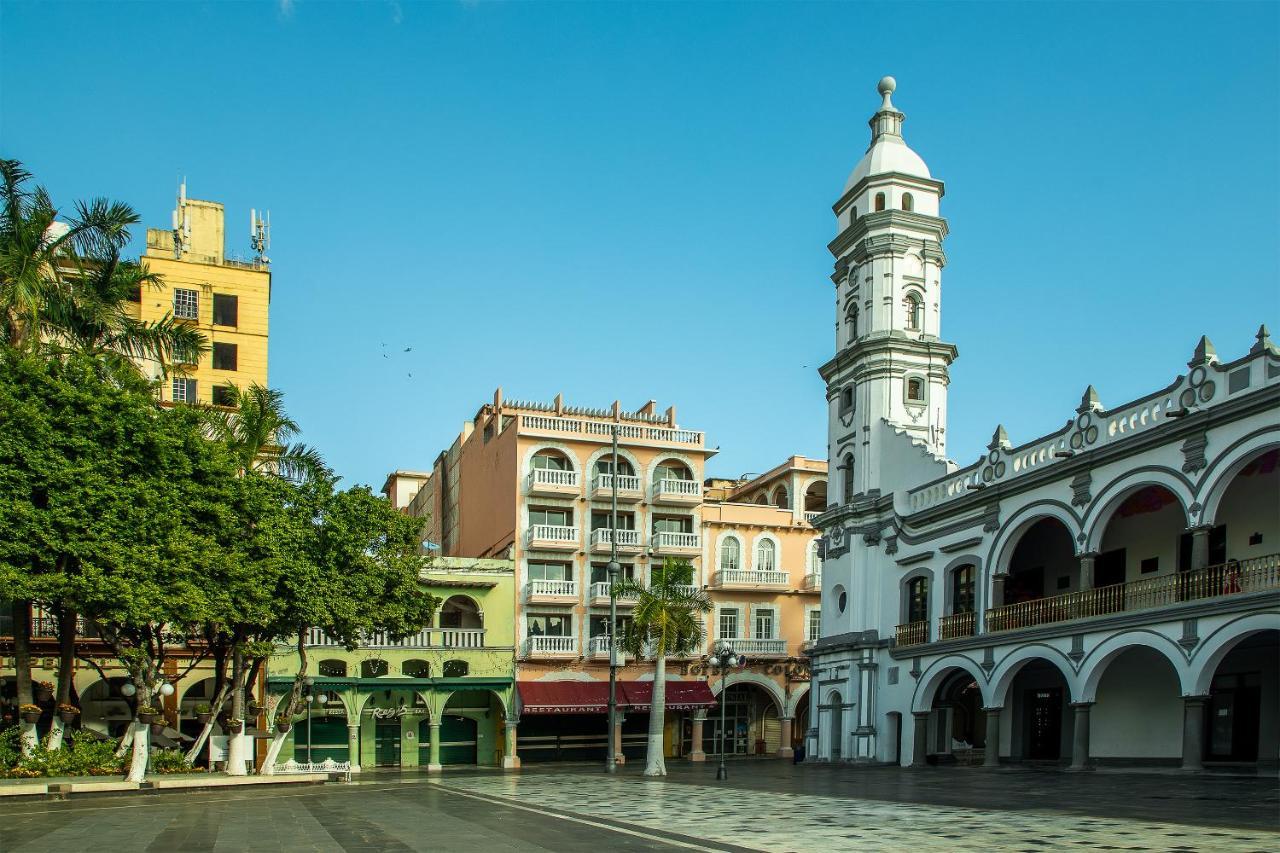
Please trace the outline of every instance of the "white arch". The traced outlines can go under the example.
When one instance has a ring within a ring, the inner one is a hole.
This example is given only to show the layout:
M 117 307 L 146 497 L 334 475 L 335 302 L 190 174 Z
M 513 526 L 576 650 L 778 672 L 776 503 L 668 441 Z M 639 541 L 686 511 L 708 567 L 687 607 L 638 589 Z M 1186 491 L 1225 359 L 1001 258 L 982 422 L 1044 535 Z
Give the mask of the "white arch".
M 1077 695 L 1076 672 L 1067 655 L 1055 647 L 1041 643 L 1034 643 L 1018 647 L 1003 658 L 994 668 L 990 678 L 989 707 L 1003 707 L 1006 702 L 1009 689 L 1015 677 L 1025 664 L 1033 660 L 1043 660 L 1055 665 L 1062 675 L 1067 685 L 1072 702 Z
M 738 569 L 742 569 L 745 564 L 744 545 L 742 536 L 731 529 L 722 530 L 717 536 L 712 556 L 714 561 L 711 571 L 722 571 L 721 557 L 725 542 L 730 539 L 735 540 L 738 546 Z
M 1079 540 L 1081 526 L 1076 516 L 1059 502 L 1039 501 L 1027 505 L 1019 509 L 1004 523 L 991 547 L 992 558 L 987 564 L 987 575 L 1000 574 L 1007 574 L 1012 555 L 1022 537 L 1034 523 L 1046 517 L 1055 518 L 1063 524 L 1071 537 L 1074 546 Z M 1026 516 L 1016 524 L 1012 524 L 1013 519 Z
M 593 477 L 596 463 L 604 457 L 613 455 L 612 445 L 605 445 L 594 452 L 588 457 L 584 465 L 584 476 Z M 637 476 L 642 478 L 645 467 L 626 447 L 618 446 L 618 456 L 628 462 Z
M 1280 446 L 1280 426 L 1265 429 L 1234 446 L 1211 463 L 1205 472 L 1199 490 L 1202 497 L 1201 524 L 1213 524 L 1224 495 L 1238 472 L 1263 452 Z
M 696 482 L 701 479 L 700 471 L 695 461 L 687 455 L 674 452 L 663 452 L 653 458 L 644 473 L 644 483 L 652 484 L 654 475 L 659 467 L 663 462 L 674 461 L 679 462 L 687 468 Z
M 979 687 L 984 707 L 988 706 L 988 698 L 990 687 L 985 673 L 977 662 L 965 655 L 953 654 L 939 659 L 928 666 L 918 681 L 912 704 L 912 710 L 922 712 L 931 710 L 937 689 L 957 668 L 973 676 Z
M 782 543 L 776 535 L 763 531 L 752 540 L 750 556 L 751 561 L 750 566 L 752 570 L 759 570 L 757 564 L 758 560 L 760 543 L 764 541 L 772 542 L 773 549 L 773 571 L 783 571 L 782 563 L 783 557 Z M 743 563 L 746 568 L 746 556 L 744 555 Z
M 574 451 L 569 445 L 558 442 L 540 442 L 529 447 L 524 455 L 521 471 L 526 476 L 532 467 L 532 458 L 540 452 L 546 450 L 553 450 L 564 455 L 570 465 L 570 470 L 581 472 L 580 461 Z
M 785 695 L 775 682 L 763 675 L 752 672 L 729 673 L 728 684 L 729 688 L 743 683 L 749 683 L 763 688 L 773 701 L 776 709 L 780 715 L 787 704 Z M 724 685 L 724 680 L 718 677 L 711 686 L 712 694 L 718 696 Z
M 1099 550 L 1109 522 L 1123 501 L 1140 489 L 1150 486 L 1158 486 L 1166 489 L 1176 497 L 1189 527 L 1191 523 L 1189 508 L 1194 502 L 1194 497 L 1184 477 L 1177 472 L 1164 467 L 1156 467 L 1133 472 L 1109 483 L 1097 493 L 1085 517 L 1083 526 L 1087 536 L 1084 551 L 1095 552 Z
M 1127 651 L 1139 647 L 1153 650 L 1172 665 L 1181 693 L 1185 695 L 1191 686 L 1189 666 L 1187 656 L 1183 648 L 1170 638 L 1151 629 L 1134 629 L 1111 636 L 1088 652 L 1081 661 L 1078 680 L 1080 692 L 1078 702 L 1094 702 L 1099 684 L 1111 662 Z
M 1272 612 L 1246 615 L 1220 626 L 1211 636 L 1202 641 L 1191 661 L 1192 676 L 1190 682 L 1190 692 L 1186 695 L 1201 696 L 1208 695 L 1214 674 L 1225 656 L 1242 640 L 1255 633 L 1272 630 L 1280 631 L 1280 613 Z
M 786 699 L 786 713 L 782 716 L 794 719 L 803 701 L 808 703 L 811 690 L 811 686 L 806 686 L 801 689 L 794 692 Z

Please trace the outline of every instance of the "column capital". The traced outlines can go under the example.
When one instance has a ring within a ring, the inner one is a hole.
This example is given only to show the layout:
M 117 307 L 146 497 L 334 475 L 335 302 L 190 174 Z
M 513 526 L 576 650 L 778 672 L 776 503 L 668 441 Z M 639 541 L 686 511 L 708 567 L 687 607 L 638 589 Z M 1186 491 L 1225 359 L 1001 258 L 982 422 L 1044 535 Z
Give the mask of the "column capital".
M 1083 551 L 1078 554 L 1079 559 L 1083 559 L 1096 560 L 1100 556 L 1100 552 L 1096 551 Z
M 991 715 L 996 714 L 1000 714 L 1005 710 L 1002 706 L 1000 707 L 983 707 L 982 709 L 986 714 Z
M 1068 703 L 1071 708 L 1079 710 L 1082 709 L 1086 711 L 1094 705 L 1095 701 L 1074 701 Z
M 1208 702 L 1212 698 L 1208 695 L 1185 695 L 1181 697 L 1186 704 L 1203 704 Z
M 1201 524 L 1186 527 L 1186 532 L 1190 533 L 1194 536 L 1207 535 L 1211 532 L 1214 526 L 1213 524 Z

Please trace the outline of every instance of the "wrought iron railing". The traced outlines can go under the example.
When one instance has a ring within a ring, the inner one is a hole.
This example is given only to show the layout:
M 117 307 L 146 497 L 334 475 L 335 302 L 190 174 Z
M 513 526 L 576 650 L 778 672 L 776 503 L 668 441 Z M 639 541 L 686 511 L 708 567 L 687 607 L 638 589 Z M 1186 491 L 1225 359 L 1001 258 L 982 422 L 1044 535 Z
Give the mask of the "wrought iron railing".
M 929 630 L 930 624 L 928 620 L 924 620 L 903 624 L 896 627 L 895 637 L 897 646 L 908 646 L 917 645 L 929 642 Z
M 975 636 L 976 628 L 976 612 L 969 612 L 952 614 L 940 617 L 938 634 L 940 640 L 953 639 Z

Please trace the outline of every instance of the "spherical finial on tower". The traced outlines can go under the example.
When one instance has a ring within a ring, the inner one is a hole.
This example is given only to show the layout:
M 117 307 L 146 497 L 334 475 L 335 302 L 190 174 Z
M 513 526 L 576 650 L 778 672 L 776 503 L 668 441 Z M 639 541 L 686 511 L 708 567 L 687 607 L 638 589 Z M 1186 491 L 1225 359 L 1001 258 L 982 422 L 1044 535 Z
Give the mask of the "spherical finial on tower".
M 883 97 L 881 108 L 882 111 L 887 110 L 891 111 L 895 109 L 891 101 L 891 95 L 896 89 L 896 80 L 891 76 L 887 76 L 882 77 L 878 84 L 878 91 Z

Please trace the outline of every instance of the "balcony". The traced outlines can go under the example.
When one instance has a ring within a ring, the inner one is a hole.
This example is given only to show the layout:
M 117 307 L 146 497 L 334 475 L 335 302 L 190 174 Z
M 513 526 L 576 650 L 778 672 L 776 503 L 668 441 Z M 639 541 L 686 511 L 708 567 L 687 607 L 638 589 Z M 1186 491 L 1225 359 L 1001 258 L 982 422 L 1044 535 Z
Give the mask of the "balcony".
M 696 480 L 663 479 L 653 482 L 652 503 L 686 505 L 693 505 L 700 504 L 702 500 L 702 487 L 700 482 Z
M 634 503 L 642 500 L 644 495 L 642 482 L 640 477 L 627 475 L 617 475 L 618 501 L 622 503 Z M 615 475 L 607 474 L 598 474 L 593 477 L 591 484 L 591 498 L 595 500 L 611 500 Z
M 822 511 L 805 511 L 804 516 L 806 522 L 812 524 L 814 520 L 818 517 L 823 514 Z
M 822 576 L 819 572 L 806 574 L 802 583 L 802 588 L 804 591 L 821 592 Z
M 374 632 L 360 640 L 357 648 L 366 649 L 423 649 L 433 647 L 431 631 L 428 627 L 410 636 L 397 640 L 393 639 L 389 633 L 384 631 Z M 342 643 L 330 637 L 320 628 L 310 628 L 307 633 L 304 645 L 312 647 L 342 647 Z
M 789 574 L 784 571 L 766 571 L 731 569 L 723 569 L 716 572 L 713 577 L 712 586 L 719 589 L 748 589 L 771 588 L 786 588 L 789 583 Z
M 778 639 L 729 639 L 728 641 L 736 654 L 754 657 L 786 657 L 786 639 L 776 638 Z
M 1150 610 L 1186 602 L 1280 589 L 1280 555 L 1269 555 L 1242 561 L 1235 561 L 1195 571 L 1172 574 L 991 608 L 986 613 L 986 633 L 994 633 L 1127 612 Z
M 577 549 L 579 541 L 578 527 L 540 524 L 531 525 L 528 531 L 528 547 L 537 549 L 573 551 Z
M 616 538 L 617 544 L 617 550 L 621 553 L 635 554 L 641 551 L 640 531 L 635 530 L 603 528 L 598 528 L 591 531 L 590 540 L 591 551 L 599 553 L 610 553 Z
M 592 660 L 603 661 L 608 661 L 610 658 L 610 638 L 606 635 L 600 635 L 589 638 L 588 649 L 587 657 Z M 618 665 L 624 665 L 627 657 L 619 645 L 618 652 Z
M 442 628 L 437 633 L 439 646 L 443 648 L 456 649 L 484 648 L 485 628 Z
M 531 658 L 572 658 L 577 657 L 578 641 L 576 636 L 530 636 L 526 642 L 526 655 Z
M 897 626 L 895 634 L 896 644 L 899 647 L 919 645 L 929 642 L 929 632 L 930 624 L 928 620 L 907 623 Z
M 530 471 L 528 479 L 528 493 L 533 495 L 557 497 L 576 496 L 580 493 L 580 484 L 579 473 L 575 471 L 551 469 L 536 468 Z
M 589 603 L 593 606 L 607 606 L 610 602 L 610 590 L 611 584 L 608 582 L 597 582 L 591 584 L 589 588 Z M 617 600 L 619 605 L 631 605 L 635 600 L 635 595 L 621 595 Z
M 967 612 L 948 615 L 941 617 L 939 621 L 939 640 L 956 639 L 975 636 L 976 630 L 976 612 Z
M 662 555 L 687 556 L 695 556 L 700 554 L 701 548 L 700 534 L 696 533 L 672 532 L 660 531 L 654 533 L 651 541 L 655 552 Z
M 551 604 L 577 603 L 578 597 L 577 581 L 569 580 L 532 580 L 527 583 L 526 594 L 527 603 L 534 604 L 544 603 Z

